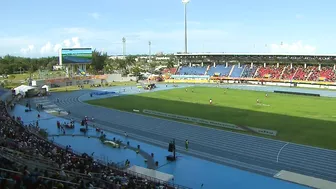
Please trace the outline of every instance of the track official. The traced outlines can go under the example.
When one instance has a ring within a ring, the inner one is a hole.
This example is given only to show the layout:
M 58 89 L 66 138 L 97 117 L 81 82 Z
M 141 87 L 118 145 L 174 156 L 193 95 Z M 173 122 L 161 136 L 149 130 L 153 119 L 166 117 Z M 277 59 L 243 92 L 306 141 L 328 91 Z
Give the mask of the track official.
M 185 142 L 185 147 L 187 151 L 188 149 L 189 141 L 187 139 Z

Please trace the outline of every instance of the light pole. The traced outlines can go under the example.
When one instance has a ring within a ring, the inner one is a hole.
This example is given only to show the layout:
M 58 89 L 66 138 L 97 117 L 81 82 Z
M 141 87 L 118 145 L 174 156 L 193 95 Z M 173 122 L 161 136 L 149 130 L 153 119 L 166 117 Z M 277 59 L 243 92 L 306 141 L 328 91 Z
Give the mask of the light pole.
M 148 42 L 149 48 L 149 62 L 151 62 L 151 41 Z
M 122 38 L 123 48 L 123 55 L 125 59 L 126 53 L 126 38 L 124 37 Z
M 184 27 L 185 32 L 184 30 L 185 34 L 185 48 L 184 50 L 186 54 L 188 51 L 187 35 L 187 4 L 191 1 L 189 0 L 182 0 L 182 2 L 184 5 L 184 23 L 185 29 Z

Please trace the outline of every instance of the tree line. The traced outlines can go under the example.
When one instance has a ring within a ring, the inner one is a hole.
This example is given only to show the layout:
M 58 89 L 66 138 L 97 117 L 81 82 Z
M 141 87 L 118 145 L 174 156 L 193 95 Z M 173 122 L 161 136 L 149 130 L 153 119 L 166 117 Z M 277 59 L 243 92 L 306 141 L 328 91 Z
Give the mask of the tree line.
M 109 73 L 114 73 L 118 72 L 124 75 L 131 74 L 138 76 L 140 72 L 147 71 L 153 71 L 156 66 L 164 64 L 168 67 L 173 67 L 174 64 L 172 58 L 167 62 L 148 62 L 136 61 L 137 57 L 132 55 L 128 56 L 124 59 L 109 59 L 106 52 L 94 50 L 92 54 L 92 63 L 88 66 L 87 71 L 92 74 Z M 7 55 L 0 58 L 0 75 L 6 75 L 22 73 L 32 73 L 38 70 L 53 70 L 53 66 L 58 65 L 59 57 L 55 56 L 38 58 L 30 58 L 15 56 Z

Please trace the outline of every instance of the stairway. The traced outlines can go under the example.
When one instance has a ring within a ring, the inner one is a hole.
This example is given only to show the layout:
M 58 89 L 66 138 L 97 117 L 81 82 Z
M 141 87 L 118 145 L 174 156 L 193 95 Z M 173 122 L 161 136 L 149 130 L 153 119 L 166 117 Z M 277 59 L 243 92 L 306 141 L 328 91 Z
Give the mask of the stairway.
M 291 78 L 289 79 L 292 80 L 294 78 L 297 73 L 299 69 L 298 67 L 295 72 Z
M 242 78 L 243 74 L 244 73 L 246 68 L 247 68 L 247 65 L 245 65 L 242 72 L 241 73 L 239 77 Z
M 231 75 L 236 65 L 233 65 L 229 73 L 228 77 L 231 77 Z
M 253 78 L 255 78 L 260 68 L 259 66 L 253 75 Z
M 210 68 L 210 65 L 208 65 L 204 75 L 207 75 Z
M 278 79 L 284 79 L 282 78 L 285 71 L 288 67 L 287 65 L 286 68 L 285 66 L 281 73 Z

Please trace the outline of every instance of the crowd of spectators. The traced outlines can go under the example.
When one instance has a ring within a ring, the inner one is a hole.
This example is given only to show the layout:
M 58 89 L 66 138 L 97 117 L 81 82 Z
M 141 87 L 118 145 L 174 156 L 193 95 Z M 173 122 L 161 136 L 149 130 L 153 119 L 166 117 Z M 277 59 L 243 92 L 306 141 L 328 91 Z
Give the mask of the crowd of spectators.
M 169 186 L 153 182 L 128 174 L 123 170 L 109 164 L 103 164 L 86 154 L 75 154 L 68 145 L 66 148 L 60 147 L 38 135 L 39 127 L 35 125 L 24 126 L 19 123 L 20 118 L 14 118 L 9 115 L 6 110 L 6 106 L 4 102 L 0 100 L 0 175 L 1 189 L 22 188 L 28 189 L 33 188 L 78 188 L 82 189 L 87 188 L 111 188 L 115 189 L 132 188 L 148 188 L 153 189 L 160 188 L 171 188 Z M 43 160 L 36 164 L 29 163 L 25 164 L 21 162 L 28 162 L 30 160 L 22 161 L 22 158 L 33 157 Z M 8 158 L 6 151 L 17 154 Z M 22 156 L 19 162 L 18 156 Z
M 321 81 L 336 82 L 336 71 L 333 66 L 326 66 L 322 65 L 320 69 L 318 65 L 309 65 L 305 67 L 304 65 L 293 65 L 292 67 L 289 65 L 280 65 L 278 66 L 274 64 L 268 65 L 265 67 L 260 64 L 254 64 L 254 66 L 249 65 L 245 65 L 245 66 L 241 74 L 239 74 L 241 78 L 257 78 L 280 79 L 286 80 L 309 81 Z M 185 75 L 203 75 L 205 67 L 191 67 L 185 66 L 187 67 L 181 67 L 180 71 L 176 74 Z M 218 71 L 214 69 L 218 68 L 208 67 L 210 68 L 208 72 L 205 73 L 208 75 L 213 76 L 215 71 L 222 74 L 220 76 L 230 77 L 230 72 L 222 71 Z M 221 64 L 217 67 L 220 68 Z
M 317 65 L 312 65 L 304 67 L 304 65 L 293 65 L 292 67 L 289 65 L 267 65 L 265 68 L 263 65 L 259 65 L 255 64 L 253 67 L 250 65 L 245 65 L 240 78 L 259 78 L 280 79 L 287 80 L 310 81 L 321 81 L 336 82 L 336 70 L 334 70 L 332 66 L 321 66 L 321 70 Z M 181 67 L 177 74 L 182 75 L 203 75 L 205 67 Z M 229 72 L 221 71 L 214 71 L 222 74 L 220 76 L 230 77 Z M 211 67 L 207 73 L 207 75 L 214 75 L 212 71 L 215 69 Z
M 297 67 L 293 66 L 292 67 L 288 65 L 288 66 L 285 67 L 282 75 L 280 79 L 288 80 L 292 80 L 296 72 L 296 68 Z
M 320 71 L 317 66 L 313 66 L 312 68 L 311 66 L 310 74 L 309 72 L 307 80 L 310 81 L 316 81 L 318 80 L 320 75 Z
M 268 65 L 270 66 L 262 67 L 264 66 L 259 67 L 255 76 L 257 78 L 264 78 L 275 79 L 279 79 L 281 75 L 284 68 L 284 66 L 282 65 L 278 66 L 274 65 Z
M 257 69 L 257 66 L 253 66 L 253 67 L 250 65 L 246 65 L 241 76 L 243 78 L 252 78 L 254 75 Z
M 320 77 L 325 78 L 324 80 L 327 81 L 336 81 L 336 70 L 333 70 L 333 67 L 327 66 L 323 67 L 322 67 L 320 71 Z

